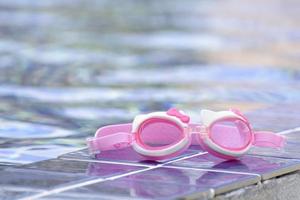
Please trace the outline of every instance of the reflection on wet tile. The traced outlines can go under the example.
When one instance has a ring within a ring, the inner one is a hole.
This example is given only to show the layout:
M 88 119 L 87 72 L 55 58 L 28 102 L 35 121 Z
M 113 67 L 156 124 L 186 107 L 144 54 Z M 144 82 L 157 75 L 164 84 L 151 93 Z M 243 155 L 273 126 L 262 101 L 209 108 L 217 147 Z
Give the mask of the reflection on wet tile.
M 66 158 L 71 159 L 73 158 L 74 159 L 79 159 L 83 160 L 84 158 L 84 160 L 88 159 L 92 159 L 91 156 L 90 156 L 87 148 L 83 148 L 83 149 L 76 151 L 71 152 L 66 154 L 62 154 L 62 155 L 58 157 L 62 159 Z
M 51 196 L 49 196 L 45 199 L 80 199 L 84 197 L 86 200 L 85 194 L 87 194 L 87 199 L 92 199 L 96 197 L 99 199 L 175 199 L 183 197 L 193 193 L 193 194 L 197 194 L 198 199 L 206 199 L 213 196 L 213 192 L 208 188 L 204 186 L 202 187 L 198 187 L 195 185 L 186 184 L 178 182 L 161 182 L 157 181 L 155 182 L 144 179 L 140 180 L 134 179 L 123 178 L 112 181 L 107 181 L 87 186 L 73 190 L 68 191 L 58 194 Z
M 216 194 L 222 193 L 228 191 L 239 188 L 249 185 L 254 184 L 260 181 L 260 177 L 256 175 L 251 175 L 228 173 L 211 171 L 207 170 L 191 169 L 178 168 L 164 167 L 163 168 L 159 168 L 132 175 L 124 178 L 131 180 L 131 179 L 136 180 L 145 180 L 150 181 L 154 184 L 158 182 L 161 183 L 177 184 L 184 185 L 192 185 L 196 186 L 200 190 L 206 188 L 210 188 L 214 189 Z
M 67 161 L 56 159 L 52 160 L 44 161 L 20 167 L 16 167 L 6 168 L 0 171 L 0 187 L 3 192 L 0 196 L 2 200 L 2 194 L 9 194 L 8 199 L 12 199 L 19 198 L 25 196 L 31 195 L 39 191 L 41 192 L 47 190 L 54 188 L 61 187 L 67 184 L 68 185 L 93 179 L 100 179 L 109 177 L 137 170 L 142 169 L 141 167 L 128 166 L 122 165 L 107 164 L 101 163 L 93 163 L 74 161 Z
M 170 159 L 159 161 L 150 161 L 148 160 L 144 157 L 135 152 L 132 148 L 127 148 L 125 149 L 109 151 L 102 152 L 94 158 L 93 158 L 88 154 L 88 150 L 86 149 L 81 150 L 65 154 L 58 158 L 72 160 L 72 159 L 77 160 L 86 160 L 90 162 L 97 162 L 106 161 L 120 163 L 124 163 L 140 165 L 154 165 L 169 161 L 194 154 L 199 153 L 199 150 L 188 149 L 185 152 L 178 156 Z
M 110 177 L 115 175 L 124 174 L 124 173 L 137 170 L 142 169 L 142 167 L 131 166 L 125 165 L 110 164 L 104 163 L 97 163 L 78 161 L 67 160 L 57 159 L 52 159 L 54 160 L 49 160 L 22 166 L 22 168 L 29 169 L 33 169 L 47 171 L 52 171 L 58 173 L 69 173 L 73 175 L 77 175 L 76 174 L 84 176 L 95 176 L 103 178 Z
M 84 175 L 72 174 L 66 174 L 49 171 L 44 171 L 27 169 L 13 168 L 6 168 L 0 172 L 0 186 L 1 190 L 0 199 L 18 199 L 22 197 L 34 194 L 37 192 L 41 192 L 60 185 L 70 183 L 70 182 L 85 179 L 88 177 Z
M 175 166 L 192 168 L 205 169 L 220 170 L 225 171 L 249 173 L 257 174 L 261 175 L 263 180 L 267 179 L 294 171 L 300 169 L 300 161 L 291 159 L 287 159 L 270 157 L 254 156 L 246 155 L 241 157 L 237 160 L 226 160 L 220 159 L 209 154 L 205 154 L 170 164 L 170 166 Z
M 300 145 L 300 132 L 298 131 L 294 131 L 296 132 L 286 134 L 284 135 L 286 138 L 286 143 L 284 147 L 280 149 L 274 149 L 259 147 L 252 147 L 250 150 L 249 154 L 256 155 L 260 155 L 277 157 L 284 158 L 289 158 L 300 159 L 300 153 L 299 149 Z
M 40 192 L 46 191 L 44 190 L 46 189 L 41 190 L 41 189 L 34 188 L 30 188 L 16 187 L 12 185 L 13 186 L 1 186 L 0 191 L 0 196 L 1 200 L 13 200 L 28 196 L 34 195 Z

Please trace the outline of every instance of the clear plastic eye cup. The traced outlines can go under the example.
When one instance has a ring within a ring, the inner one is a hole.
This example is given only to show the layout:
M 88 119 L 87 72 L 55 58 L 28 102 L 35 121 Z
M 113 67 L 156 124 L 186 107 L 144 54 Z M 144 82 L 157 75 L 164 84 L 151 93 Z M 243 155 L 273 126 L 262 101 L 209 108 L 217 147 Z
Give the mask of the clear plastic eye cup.
M 91 154 L 97 154 L 103 151 L 108 151 L 130 147 L 130 146 L 138 153 L 142 155 L 149 160 L 160 160 L 170 158 L 180 154 L 188 148 L 191 144 L 199 146 L 204 150 L 216 156 L 226 159 L 232 159 L 240 156 L 246 153 L 252 145 L 264 147 L 279 148 L 283 146 L 285 140 L 283 136 L 267 131 L 261 131 L 257 132 L 252 130 L 247 119 L 237 110 L 215 112 L 208 110 L 201 110 L 201 124 L 190 123 L 190 117 L 174 108 L 172 108 L 166 112 L 155 112 L 143 115 L 136 116 L 133 122 L 128 124 L 111 125 L 103 127 L 97 130 L 95 137 L 86 139 Z

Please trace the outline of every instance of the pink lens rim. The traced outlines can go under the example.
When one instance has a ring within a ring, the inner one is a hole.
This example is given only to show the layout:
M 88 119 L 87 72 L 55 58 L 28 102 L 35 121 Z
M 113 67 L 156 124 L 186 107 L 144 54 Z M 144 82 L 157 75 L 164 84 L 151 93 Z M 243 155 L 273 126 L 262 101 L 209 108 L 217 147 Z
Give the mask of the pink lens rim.
M 175 122 L 171 120 L 167 119 L 160 118 L 156 117 L 153 117 L 142 122 L 139 126 L 136 133 L 136 143 L 144 149 L 149 150 L 161 150 L 174 146 L 182 141 L 187 136 L 183 128 Z M 142 132 L 145 126 L 153 123 L 164 123 L 169 124 L 174 126 L 180 130 L 180 135 L 176 142 L 174 142 L 170 144 L 158 147 L 151 146 L 143 142 L 142 137 L 141 139 Z
M 219 119 L 213 122 L 208 128 L 208 137 L 212 143 L 213 142 L 216 145 L 224 149 L 226 149 L 230 151 L 234 151 L 237 152 L 242 151 L 248 148 L 252 143 L 254 135 L 252 130 L 248 122 L 243 119 L 238 118 L 234 117 L 229 117 L 231 118 L 225 118 Z M 242 122 L 246 126 L 249 131 L 250 136 L 247 138 L 249 138 L 247 142 L 241 147 L 236 148 L 230 147 L 225 146 L 214 140 L 214 138 L 212 136 L 212 129 L 216 124 L 226 120 L 229 121 L 234 120 L 238 120 Z

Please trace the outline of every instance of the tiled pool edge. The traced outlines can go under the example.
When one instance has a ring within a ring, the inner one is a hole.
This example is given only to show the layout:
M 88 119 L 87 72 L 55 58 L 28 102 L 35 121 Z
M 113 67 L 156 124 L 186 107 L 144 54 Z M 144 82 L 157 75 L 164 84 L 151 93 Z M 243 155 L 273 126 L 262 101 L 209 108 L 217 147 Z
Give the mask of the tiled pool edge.
M 80 182 L 77 184 L 69 185 L 62 187 L 55 188 L 51 190 L 42 192 L 34 195 L 21 198 L 21 200 L 30 200 L 39 199 L 44 197 L 49 196 L 73 189 L 106 181 L 114 180 L 134 174 L 140 173 L 163 167 L 168 164 L 178 161 L 183 160 L 197 156 L 204 153 L 203 152 L 183 157 L 169 161 L 168 162 L 152 166 L 148 166 L 147 168 L 130 172 L 123 174 L 114 176 L 107 178 L 97 178 L 84 182 Z M 227 199 L 229 195 L 233 195 L 238 194 L 237 196 L 241 194 L 242 189 L 242 193 L 252 188 L 256 188 L 260 189 L 264 187 L 264 184 L 268 184 L 271 180 L 282 184 L 282 178 L 284 181 L 286 176 L 290 177 L 295 176 L 300 180 L 298 172 L 295 172 L 290 175 L 284 174 L 278 178 L 277 177 L 261 182 L 262 176 L 258 182 L 252 182 L 248 184 L 242 185 L 239 190 L 237 187 L 232 188 L 225 191 L 220 191 L 216 194 L 215 190 L 211 193 L 213 194 L 212 198 L 214 197 L 217 199 Z M 279 132 L 279 134 L 285 134 L 292 133 L 298 131 L 300 127 L 290 129 Z M 193 199 L 197 198 L 197 193 L 193 193 L 187 196 L 183 196 L 182 198 L 187 199 Z M 257 173 L 252 175 L 257 176 Z M 233 197 L 234 199 L 239 197 Z M 229 198 L 232 199 L 232 196 Z M 289 174 L 292 172 L 288 172 Z M 246 194 L 251 195 L 252 194 Z
M 235 200 L 243 199 L 256 200 L 276 199 L 279 200 L 290 200 L 299 199 L 300 195 L 300 171 L 287 174 L 267 180 L 255 185 L 250 185 L 246 187 L 236 190 L 215 196 L 214 199 L 217 200 L 228 200 L 226 199 Z M 186 199 L 191 199 L 190 197 Z
M 110 177 L 106 178 L 96 178 L 92 180 L 84 182 L 79 182 L 78 184 L 70 185 L 64 187 L 60 187 L 34 195 L 22 198 L 19 200 L 32 200 L 39 199 L 43 197 L 49 196 L 53 194 L 55 194 L 73 189 L 79 188 L 85 186 L 91 185 L 97 183 L 113 180 L 135 174 L 159 168 L 167 164 L 169 164 L 173 162 L 189 158 L 196 156 L 201 154 L 202 152 L 199 153 L 177 159 L 172 160 L 165 163 L 159 164 L 160 165 L 150 166 L 148 167 L 143 169 L 130 172 L 123 174 Z

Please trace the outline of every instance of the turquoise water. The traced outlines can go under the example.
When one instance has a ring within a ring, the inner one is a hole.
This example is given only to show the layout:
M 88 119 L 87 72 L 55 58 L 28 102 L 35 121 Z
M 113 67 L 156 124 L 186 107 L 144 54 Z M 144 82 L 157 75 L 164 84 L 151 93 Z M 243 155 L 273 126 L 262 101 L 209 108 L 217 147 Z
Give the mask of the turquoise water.
M 92 135 L 97 127 L 110 123 L 129 122 L 137 113 L 168 109 L 174 105 L 191 114 L 195 120 L 201 108 L 222 109 L 238 107 L 247 112 L 277 104 L 292 104 L 300 101 L 300 19 L 300 4 L 297 0 L 287 1 L 271 0 L 253 1 L 167 1 L 82 1 L 21 1 L 0 0 L 0 162 L 13 163 L 26 163 L 54 157 L 73 150 L 84 147 L 85 138 Z

